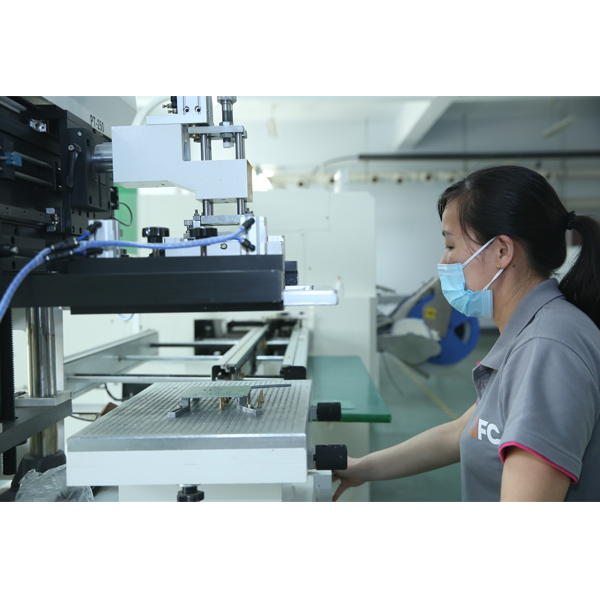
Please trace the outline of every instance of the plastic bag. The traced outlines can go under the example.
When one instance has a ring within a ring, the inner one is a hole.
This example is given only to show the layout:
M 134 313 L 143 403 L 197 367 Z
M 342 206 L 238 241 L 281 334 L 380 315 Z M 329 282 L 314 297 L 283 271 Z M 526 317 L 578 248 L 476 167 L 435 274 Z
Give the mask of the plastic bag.
M 66 481 L 66 465 L 62 465 L 58 467 L 50 469 L 44 473 L 40 473 L 34 470 L 30 470 L 21 480 L 19 490 L 16 495 L 15 502 L 90 502 L 95 501 L 90 486 L 74 487 L 68 487 Z

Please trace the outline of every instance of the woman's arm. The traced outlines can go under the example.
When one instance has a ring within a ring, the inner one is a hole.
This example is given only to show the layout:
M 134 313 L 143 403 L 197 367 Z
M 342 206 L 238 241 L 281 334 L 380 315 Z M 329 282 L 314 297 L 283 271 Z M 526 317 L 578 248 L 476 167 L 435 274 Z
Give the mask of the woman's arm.
M 379 451 L 371 453 L 360 459 L 348 458 L 348 469 L 334 472 L 333 481 L 342 480 L 340 485 L 333 497 L 334 502 L 349 487 L 356 486 L 368 481 L 395 479 L 429 471 L 459 462 L 460 458 L 460 437 L 475 409 L 475 404 L 458 419 L 441 425 L 426 431 L 398 445 Z
M 571 482 L 570 477 L 563 473 L 540 457 L 519 447 L 513 446 L 506 448 L 501 487 L 501 501 L 546 501 L 563 502 Z

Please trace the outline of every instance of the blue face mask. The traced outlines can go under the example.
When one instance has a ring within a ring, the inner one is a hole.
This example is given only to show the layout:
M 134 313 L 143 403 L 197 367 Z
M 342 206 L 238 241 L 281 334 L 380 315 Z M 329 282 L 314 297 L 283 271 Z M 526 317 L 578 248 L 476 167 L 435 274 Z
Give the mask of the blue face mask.
M 480 317 L 493 318 L 493 298 L 492 291 L 488 289 L 504 270 L 500 269 L 493 279 L 483 290 L 474 292 L 467 289 L 463 269 L 496 238 L 492 238 L 464 263 L 446 264 L 438 264 L 438 270 L 443 294 L 452 307 L 463 314 L 470 317 Z

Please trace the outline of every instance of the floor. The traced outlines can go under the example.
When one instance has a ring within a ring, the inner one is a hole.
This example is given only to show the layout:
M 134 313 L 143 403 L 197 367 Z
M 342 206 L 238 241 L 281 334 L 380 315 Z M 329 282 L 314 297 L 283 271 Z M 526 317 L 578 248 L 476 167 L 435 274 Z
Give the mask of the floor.
M 418 367 L 420 373 L 400 363 L 389 354 L 380 355 L 380 392 L 392 415 L 392 422 L 388 424 L 371 424 L 371 451 L 380 450 L 399 443 L 425 430 L 451 420 L 455 414 L 459 416 L 475 402 L 476 396 L 471 377 L 472 369 L 489 351 L 497 339 L 498 332 L 482 332 L 478 344 L 470 355 L 458 364 L 447 366 L 440 366 L 427 363 Z M 456 464 L 434 471 L 403 479 L 371 483 L 371 502 L 461 502 L 460 464 Z

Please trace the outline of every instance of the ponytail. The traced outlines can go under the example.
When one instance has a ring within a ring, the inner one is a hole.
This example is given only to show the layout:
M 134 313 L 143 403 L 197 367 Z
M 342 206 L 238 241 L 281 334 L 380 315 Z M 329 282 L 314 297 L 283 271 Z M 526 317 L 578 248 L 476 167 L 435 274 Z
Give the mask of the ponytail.
M 564 277 L 558 286 L 567 299 L 590 317 L 599 328 L 600 326 L 600 223 L 594 218 L 590 216 L 573 216 L 570 225 L 581 235 L 582 243 L 579 255 L 575 263 Z

